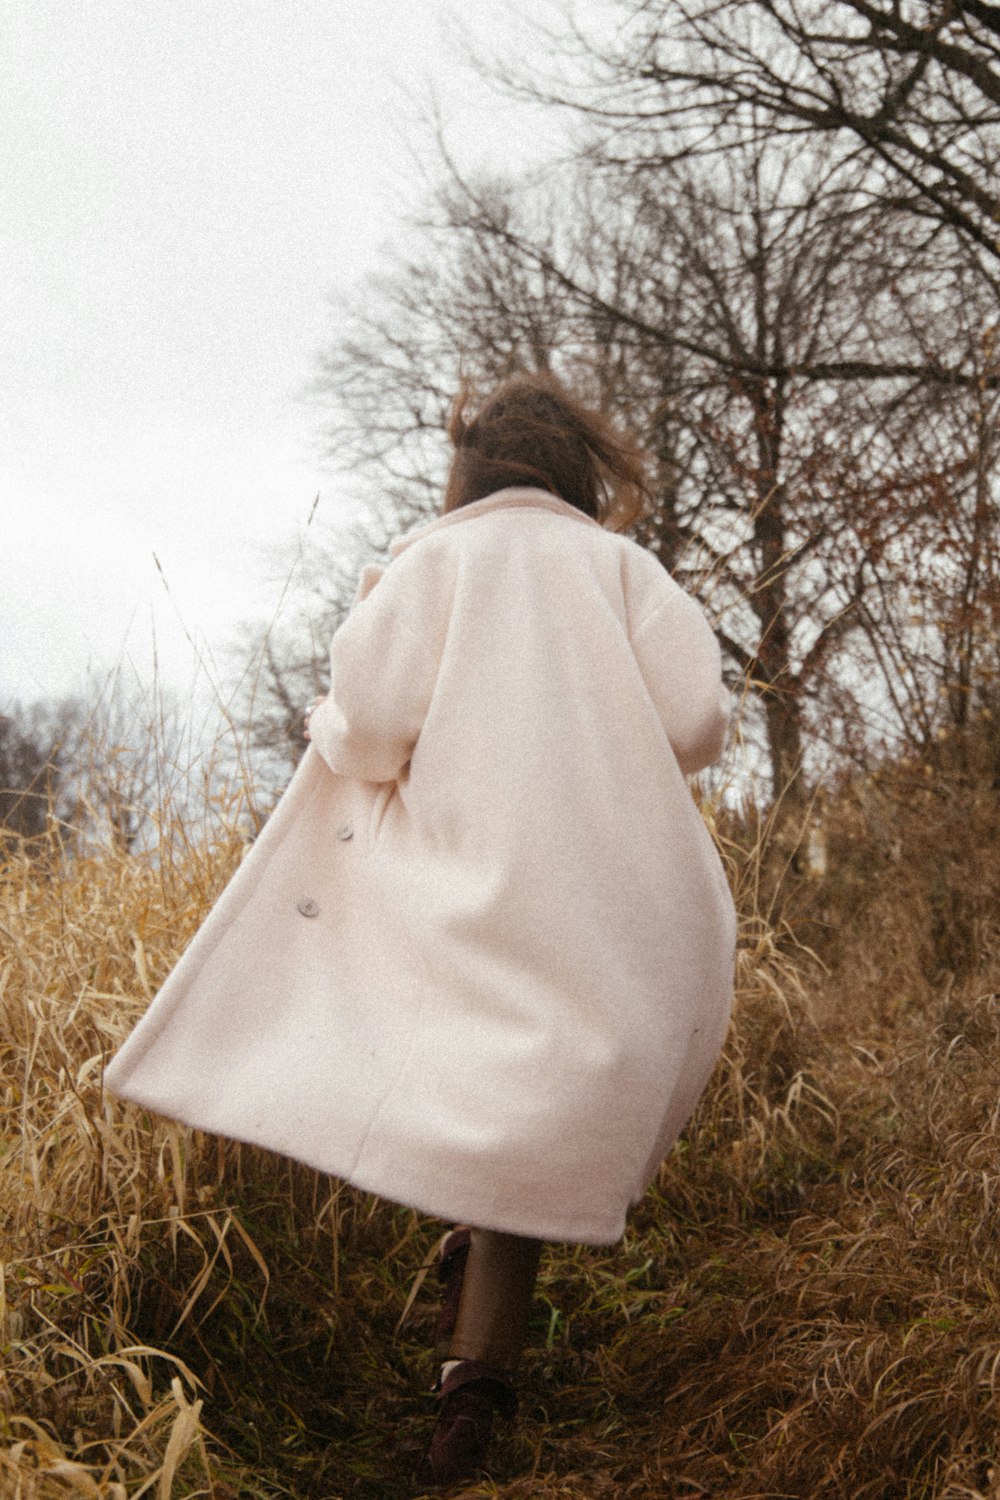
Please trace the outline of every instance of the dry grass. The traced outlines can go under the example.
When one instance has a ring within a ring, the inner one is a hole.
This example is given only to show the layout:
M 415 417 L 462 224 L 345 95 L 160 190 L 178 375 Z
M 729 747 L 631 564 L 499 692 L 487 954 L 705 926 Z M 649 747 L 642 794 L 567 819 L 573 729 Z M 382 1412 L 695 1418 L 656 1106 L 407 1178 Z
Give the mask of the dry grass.
M 953 1500 L 999 1495 L 1000 1387 L 1000 1006 L 988 908 L 965 891 L 981 940 L 974 964 L 928 971 L 922 900 L 940 899 L 940 869 L 885 878 L 865 897 L 864 869 L 878 854 L 845 803 L 834 816 L 842 862 L 787 907 L 788 920 L 822 941 L 824 965 L 791 940 L 789 927 L 760 915 L 760 850 L 730 849 L 743 914 L 737 1014 L 726 1052 L 695 1120 L 614 1250 L 553 1246 L 545 1258 L 520 1413 L 492 1479 L 463 1493 L 517 1500 L 679 1497 Z M 0 872 L 1 1235 L 0 1497 L 244 1496 L 379 1500 L 416 1493 L 407 1478 L 430 1430 L 430 1281 L 400 1333 L 395 1331 L 414 1276 L 441 1227 L 277 1159 L 152 1119 L 102 1093 L 101 1068 L 202 918 L 240 856 L 235 833 L 193 844 L 179 825 L 164 827 L 160 858 L 118 850 L 65 860 L 55 847 L 10 856 Z M 960 841 L 951 840 L 949 880 L 962 881 Z M 986 858 L 977 844 L 965 872 Z

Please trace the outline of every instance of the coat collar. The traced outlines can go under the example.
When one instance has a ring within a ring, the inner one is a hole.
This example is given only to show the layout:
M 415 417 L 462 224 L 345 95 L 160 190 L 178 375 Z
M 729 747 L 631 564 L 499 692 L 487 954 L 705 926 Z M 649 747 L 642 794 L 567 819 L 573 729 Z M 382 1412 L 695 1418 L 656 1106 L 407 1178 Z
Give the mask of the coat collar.
M 549 511 L 602 529 L 599 523 L 556 495 L 536 487 L 508 487 L 439 517 L 412 530 L 395 540 L 390 547 L 390 554 L 393 558 L 412 544 L 432 532 L 494 511 L 523 508 Z

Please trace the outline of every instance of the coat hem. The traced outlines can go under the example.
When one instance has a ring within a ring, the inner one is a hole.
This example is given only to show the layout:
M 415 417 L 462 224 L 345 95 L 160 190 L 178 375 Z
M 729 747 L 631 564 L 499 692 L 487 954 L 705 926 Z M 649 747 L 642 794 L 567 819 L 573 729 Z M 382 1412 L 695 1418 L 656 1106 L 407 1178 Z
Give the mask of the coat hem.
M 157 1116 L 191 1129 L 266 1151 L 343 1182 L 361 1191 L 442 1222 L 471 1224 L 475 1227 L 536 1239 L 550 1243 L 613 1245 L 621 1241 L 625 1228 L 625 1210 L 613 1224 L 562 1220 L 492 1213 L 486 1208 L 477 1208 L 475 1198 L 440 1196 L 433 1190 L 427 1192 L 417 1183 L 412 1190 L 387 1186 L 364 1172 L 330 1165 L 275 1144 L 249 1130 L 241 1131 L 199 1123 L 180 1114 L 169 1114 L 136 1092 L 122 1092 L 108 1084 L 108 1090 L 118 1098 Z

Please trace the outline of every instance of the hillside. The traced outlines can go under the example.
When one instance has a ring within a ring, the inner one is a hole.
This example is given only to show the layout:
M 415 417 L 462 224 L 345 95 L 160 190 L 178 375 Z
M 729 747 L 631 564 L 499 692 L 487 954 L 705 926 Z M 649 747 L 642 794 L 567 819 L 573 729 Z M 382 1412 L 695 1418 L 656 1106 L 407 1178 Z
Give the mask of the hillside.
M 814 808 L 827 870 L 799 873 L 800 851 L 729 815 L 717 829 L 742 910 L 737 1009 L 727 1048 L 699 1112 L 615 1249 L 551 1246 L 545 1256 L 519 1415 L 498 1453 L 494 1479 L 461 1493 L 531 1500 L 713 1496 L 968 1500 L 997 1494 L 1000 1243 L 994 1220 L 1000 1181 L 1000 1016 L 995 788 L 980 778 L 895 766 L 872 786 L 845 787 Z M 11 851 L 0 875 L 3 1267 L 0 1495 L 7 1497 L 243 1496 L 378 1500 L 417 1494 L 408 1477 L 430 1433 L 434 1281 L 426 1279 L 400 1325 L 419 1268 L 431 1258 L 441 1226 L 264 1154 L 154 1120 L 102 1094 L 101 1068 L 233 870 L 241 845 L 234 833 L 198 847 L 177 827 L 165 834 L 160 858 L 111 851 L 66 860 L 54 845 Z

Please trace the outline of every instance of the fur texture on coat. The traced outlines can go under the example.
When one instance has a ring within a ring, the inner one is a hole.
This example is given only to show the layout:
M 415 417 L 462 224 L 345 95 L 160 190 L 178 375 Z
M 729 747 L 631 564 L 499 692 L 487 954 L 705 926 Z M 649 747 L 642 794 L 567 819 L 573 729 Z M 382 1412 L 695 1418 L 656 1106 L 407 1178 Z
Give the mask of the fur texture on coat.
M 695 1106 L 722 1045 L 732 999 L 735 911 L 719 860 L 684 778 L 720 755 L 728 717 L 718 646 L 700 610 L 647 552 L 540 489 L 509 489 L 444 516 L 401 539 L 387 568 L 366 571 L 354 607 L 332 642 L 330 694 L 311 716 L 312 743 L 271 818 L 144 1017 L 106 1070 L 108 1088 L 155 1111 L 204 1129 L 270 1148 L 437 1217 L 540 1238 L 610 1244 Z

